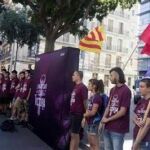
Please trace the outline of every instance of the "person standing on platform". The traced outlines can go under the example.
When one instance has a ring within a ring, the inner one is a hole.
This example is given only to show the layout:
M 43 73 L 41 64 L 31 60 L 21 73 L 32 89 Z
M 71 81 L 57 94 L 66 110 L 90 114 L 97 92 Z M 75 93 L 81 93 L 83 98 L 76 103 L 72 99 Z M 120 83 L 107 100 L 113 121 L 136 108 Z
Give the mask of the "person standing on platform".
M 4 80 L 4 76 L 1 72 L 0 74 L 0 112 L 4 111 L 3 110 L 3 104 L 2 91 L 2 87 Z
M 16 120 L 16 119 L 20 121 L 20 117 L 21 105 L 22 102 L 19 96 L 20 95 L 20 91 L 22 90 L 25 78 L 25 72 L 20 72 L 19 75 L 19 82 L 16 88 L 15 97 L 14 95 L 12 106 L 12 114 L 10 119 L 12 120 Z
M 8 107 L 10 103 L 10 77 L 9 76 L 10 74 L 7 70 L 4 74 L 4 81 L 2 85 L 2 96 L 3 108 L 3 112 L 6 113 L 8 112 L 6 112 Z
M 10 97 L 11 103 L 14 97 L 16 92 L 16 88 L 19 82 L 19 79 L 17 77 L 17 71 L 15 70 L 14 69 L 11 73 L 11 80 L 10 93 Z
M 105 150 L 123 150 L 123 146 L 125 133 L 129 132 L 129 115 L 130 109 L 131 93 L 130 89 L 125 85 L 125 77 L 123 72 L 121 68 L 117 67 L 116 67 L 110 70 L 110 79 L 112 84 L 115 84 L 115 86 L 111 89 L 109 98 L 109 102 L 101 122 L 105 126 L 104 129 L 103 135 L 104 137 L 104 146 Z
M 22 89 L 20 91 L 19 96 L 22 102 L 21 115 L 21 121 L 23 126 L 26 127 L 28 124 L 28 106 L 29 108 L 28 103 L 31 91 L 31 75 L 30 70 L 26 70 L 25 73 L 25 78 Z
M 71 120 L 71 137 L 70 146 L 70 150 L 78 150 L 80 139 L 79 133 L 80 133 L 81 128 L 81 124 L 83 117 L 84 112 L 85 114 L 86 106 L 86 101 L 88 97 L 88 90 L 86 86 L 84 85 L 82 81 L 83 77 L 83 72 L 81 71 L 75 71 L 73 74 L 72 79 L 75 84 L 75 86 L 72 93 L 71 98 L 70 104 Z

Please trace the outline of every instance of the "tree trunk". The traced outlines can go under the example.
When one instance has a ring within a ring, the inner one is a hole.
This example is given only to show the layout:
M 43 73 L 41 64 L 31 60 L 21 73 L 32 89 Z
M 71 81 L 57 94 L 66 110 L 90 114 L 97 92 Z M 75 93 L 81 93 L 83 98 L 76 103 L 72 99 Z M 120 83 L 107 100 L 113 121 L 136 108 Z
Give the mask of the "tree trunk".
M 17 43 L 16 53 L 15 57 L 14 70 L 16 70 L 16 65 L 18 57 L 19 44 Z
M 54 49 L 56 38 L 51 34 L 53 33 L 47 33 L 46 37 L 45 48 L 45 52 L 55 51 L 54 50 Z

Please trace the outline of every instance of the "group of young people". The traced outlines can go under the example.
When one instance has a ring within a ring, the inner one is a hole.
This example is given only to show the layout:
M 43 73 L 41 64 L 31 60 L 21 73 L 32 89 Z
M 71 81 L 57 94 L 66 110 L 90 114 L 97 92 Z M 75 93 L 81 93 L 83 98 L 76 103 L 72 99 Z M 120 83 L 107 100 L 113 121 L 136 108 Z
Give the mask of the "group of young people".
M 18 75 L 16 70 L 12 70 L 11 75 L 7 70 L 3 69 L 2 70 L 0 74 L 0 109 L 1 113 L 7 114 L 7 112 L 10 112 L 10 119 L 13 120 L 18 120 L 18 123 L 23 125 L 26 126 L 28 121 L 28 100 L 30 95 L 31 89 L 31 71 L 29 70 L 24 70 L 19 73 L 19 75 Z
M 87 132 L 88 137 L 88 141 L 90 145 L 91 150 L 100 150 L 100 134 L 104 135 L 103 136 L 104 142 L 104 150 L 123 150 L 123 147 L 125 134 L 129 132 L 130 119 L 131 91 L 125 83 L 125 76 L 123 71 L 120 67 L 115 67 L 110 70 L 110 80 L 114 87 L 110 91 L 108 102 L 107 106 L 105 107 L 103 96 L 104 94 L 104 85 L 102 80 L 93 79 L 89 80 L 88 88 L 84 85 L 82 81 L 83 77 L 83 73 L 80 71 L 75 71 L 72 77 L 73 82 L 75 82 L 75 86 L 72 93 L 70 105 L 71 121 L 71 133 L 70 150 L 78 150 L 80 139 L 80 132 L 83 127 Z M 150 77 L 146 77 L 141 80 L 139 89 L 141 94 L 141 98 L 135 107 L 134 113 L 136 115 L 131 116 L 133 121 L 135 125 L 134 130 L 130 132 L 133 132 L 133 141 L 132 150 L 150 150 L 150 89 Z

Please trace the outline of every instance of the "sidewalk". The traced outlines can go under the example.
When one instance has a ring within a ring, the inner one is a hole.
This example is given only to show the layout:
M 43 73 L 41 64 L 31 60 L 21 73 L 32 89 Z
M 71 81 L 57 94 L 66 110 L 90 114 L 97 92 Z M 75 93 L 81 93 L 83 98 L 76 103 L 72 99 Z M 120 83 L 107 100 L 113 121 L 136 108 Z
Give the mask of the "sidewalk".
M 19 126 L 17 126 L 17 131 L 12 133 L 6 132 L 2 132 L 0 129 L 0 149 L 3 150 L 53 150 L 50 147 L 34 134 L 28 129 L 27 128 L 23 128 Z M 0 124 L 4 119 L 5 121 L 5 117 L 1 115 L 0 116 Z

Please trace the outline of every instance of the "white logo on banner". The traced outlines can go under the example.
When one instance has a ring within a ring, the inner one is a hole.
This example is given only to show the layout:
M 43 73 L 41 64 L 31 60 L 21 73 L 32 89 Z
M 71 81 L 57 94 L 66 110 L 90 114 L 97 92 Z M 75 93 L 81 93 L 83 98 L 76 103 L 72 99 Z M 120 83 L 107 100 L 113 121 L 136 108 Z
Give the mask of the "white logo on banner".
M 45 108 L 45 98 L 47 89 L 46 76 L 45 74 L 42 74 L 40 79 L 40 83 L 37 85 L 35 97 L 35 104 L 37 107 L 37 111 L 38 117 L 40 114 L 42 109 L 43 111 Z

